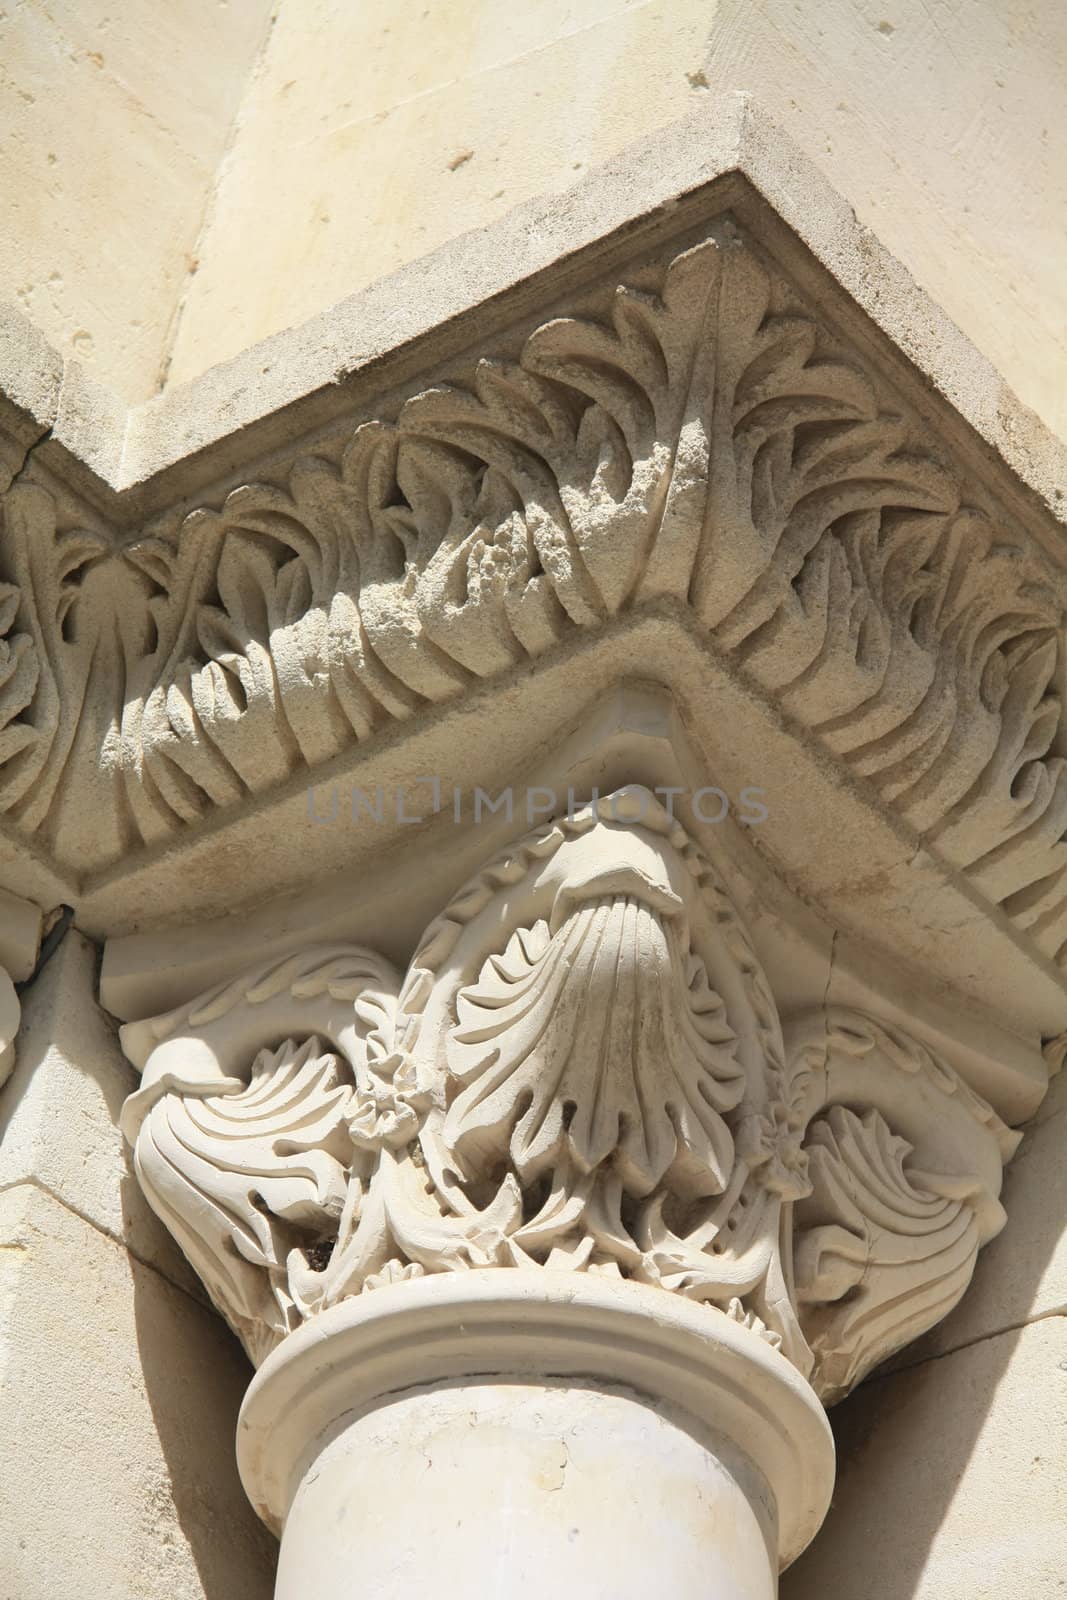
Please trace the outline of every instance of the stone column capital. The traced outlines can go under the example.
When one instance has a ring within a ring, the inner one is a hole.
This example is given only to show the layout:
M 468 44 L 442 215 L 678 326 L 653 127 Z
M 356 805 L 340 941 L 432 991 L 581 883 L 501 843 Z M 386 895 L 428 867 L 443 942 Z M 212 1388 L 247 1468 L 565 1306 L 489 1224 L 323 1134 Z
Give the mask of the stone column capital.
M 842 1394 L 870 1368 L 941 1317 L 966 1287 L 978 1248 L 1001 1229 L 1000 1172 L 1018 1137 L 887 998 L 882 1015 L 839 1005 L 795 1009 L 786 1017 L 719 866 L 650 790 L 633 784 L 535 828 L 493 855 L 429 923 L 404 972 L 361 946 L 310 945 L 224 982 L 175 1011 L 125 1027 L 122 1040 L 143 1076 L 123 1115 L 141 1180 L 257 1362 L 302 1322 L 395 1280 L 497 1267 L 626 1278 L 688 1301 L 705 1302 L 756 1327 L 826 1396 Z
M 966 1290 L 979 1248 L 1002 1228 L 1001 1171 L 1018 1138 L 946 1058 L 922 1040 L 888 996 L 875 1011 L 834 1004 L 782 1008 L 733 894 L 739 864 L 727 841 L 705 849 L 648 787 L 633 783 L 560 814 L 495 851 L 429 923 L 402 973 L 365 946 L 312 944 L 220 983 L 174 1011 L 124 1027 L 123 1043 L 143 1075 L 123 1114 L 140 1182 L 260 1369 L 244 1404 L 238 1449 L 249 1498 L 274 1529 L 300 1528 L 283 1546 L 282 1597 L 308 1582 L 304 1546 L 331 1547 L 326 1507 L 404 1396 L 424 1398 L 397 1438 L 463 1438 L 454 1390 L 495 1416 L 505 1390 L 570 1386 L 593 1457 L 617 1391 L 668 1420 L 670 1461 L 685 1438 L 703 1440 L 700 1470 L 729 1477 L 773 1547 L 772 1571 L 795 1557 L 817 1530 L 831 1493 L 833 1451 L 822 1408 L 947 1312 Z M 376 1528 L 396 1515 L 366 1485 L 358 1491 Z M 477 1484 L 480 1470 L 461 1448 L 454 1470 Z

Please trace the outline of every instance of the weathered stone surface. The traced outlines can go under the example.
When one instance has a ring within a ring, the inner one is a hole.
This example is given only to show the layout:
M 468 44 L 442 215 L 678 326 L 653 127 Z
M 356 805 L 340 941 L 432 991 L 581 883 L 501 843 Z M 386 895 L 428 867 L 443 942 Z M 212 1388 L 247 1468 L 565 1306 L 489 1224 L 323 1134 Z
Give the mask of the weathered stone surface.
M 377 11 L 327 1 L 280 5 L 257 72 L 252 72 L 269 7 L 182 0 L 159 17 L 141 3 L 109 8 L 44 0 L 17 8 L 5 24 L 4 58 L 23 95 L 5 85 L 9 138 L 4 181 L 18 223 L 0 249 L 0 296 L 22 304 L 53 341 L 137 400 L 164 378 L 184 380 L 468 231 L 491 227 L 520 202 L 536 200 L 544 219 L 569 207 L 568 184 L 690 109 L 695 130 L 708 129 L 731 90 L 750 91 L 823 167 L 865 229 L 878 233 L 1028 401 L 1060 427 L 1063 291 L 1050 241 L 1062 232 L 1065 200 L 1055 151 L 1064 45 L 1056 6 L 969 1 L 943 16 L 915 0 L 896 0 L 890 15 L 832 0 L 811 13 L 785 0 L 659 0 L 649 5 L 550 0 L 517 9 L 502 0 L 398 10 L 385 25 Z M 111 251 L 93 248 L 99 227 L 110 228 Z M 255 237 L 257 270 L 249 270 L 248 237 Z
M 95 993 L 98 950 L 75 930 L 70 930 L 24 998 L 16 1071 L 0 1095 L 0 1189 L 32 1182 L 58 1198 L 64 1205 L 189 1292 L 203 1294 L 180 1252 L 145 1202 L 133 1176 L 118 1121 L 121 1107 L 135 1082 L 119 1046 L 113 1021 L 98 1006 Z
M 215 1316 L 30 1182 L 0 1193 L 0 1403 L 4 1420 L 4 1469 L 0 1477 L 0 1594 L 7 1600 L 52 1600 L 63 1593 L 112 1600 L 268 1600 L 272 1589 L 273 1542 L 254 1518 L 238 1482 L 233 1456 L 233 1429 L 247 1372 L 239 1349 Z
M 478 1539 L 482 1593 L 501 1588 L 514 1600 L 536 1600 L 544 1594 L 638 1600 L 658 1591 L 682 1600 L 772 1600 L 776 1587 L 766 1548 L 775 1538 L 773 1514 L 757 1474 L 716 1458 L 717 1439 L 677 1425 L 668 1408 L 643 1404 L 638 1396 L 577 1384 L 497 1384 L 449 1385 L 396 1398 L 348 1421 L 343 1433 L 319 1454 L 291 1512 L 279 1564 L 277 1600 L 348 1600 L 351 1551 L 358 1548 L 361 1581 L 374 1596 L 432 1591 L 442 1600 L 469 1600 L 471 1539 Z M 709 1525 L 730 1530 L 716 1547 L 703 1536 Z M 425 1493 L 428 1470 L 439 1490 L 432 1498 Z
M 400 1511 L 368 1570 L 386 1600 L 433 1576 L 457 1496 L 421 1460 L 431 1434 L 460 1474 L 492 1416 L 441 1387 L 496 1376 L 504 1420 L 492 1533 L 456 1584 L 486 1590 L 512 1559 L 507 1475 L 544 1465 L 527 1403 L 567 1380 L 592 1406 L 621 1385 L 720 1435 L 694 1471 L 709 1486 L 745 1466 L 695 1539 L 667 1446 L 650 1500 L 676 1513 L 664 1582 L 689 1600 L 712 1568 L 762 1600 L 822 1517 L 832 1477 L 824 1410 L 894 1351 L 907 1366 L 862 1388 L 840 1427 L 871 1414 L 900 1466 L 905 1413 L 925 1436 L 931 1370 L 960 1398 L 952 1426 L 922 1446 L 928 1474 L 979 1441 L 974 1495 L 910 1578 L 957 1583 L 1000 1435 L 1000 1393 L 1019 1403 L 1064 1308 L 1061 1251 L 1034 1195 L 1060 1206 L 1057 1102 L 1035 1122 L 1018 1178 L 1018 1247 L 969 1312 L 907 1356 L 898 1352 L 961 1300 L 981 1247 L 1002 1229 L 1001 1173 L 1067 1039 L 1067 742 L 1063 733 L 1065 553 L 1056 449 L 987 365 L 748 102 L 656 134 L 563 197 L 536 198 L 477 237 L 452 242 L 313 323 L 132 409 L 92 371 L 0 329 L 0 361 L 22 362 L 0 419 L 0 1070 L 5 1069 L 41 922 L 65 905 L 107 949 L 102 994 L 143 1077 L 123 1116 L 144 1191 L 259 1367 L 240 1422 L 244 1482 L 261 1517 L 286 1536 L 282 1599 L 349 1589 L 363 1540 Z M 103 1432 L 121 1381 L 133 1386 L 129 1436 L 91 1491 L 90 1590 L 253 1600 L 264 1546 L 219 1536 L 234 1488 L 201 1416 L 241 1375 L 229 1345 L 124 1176 L 114 1121 L 128 1079 L 91 992 L 94 948 L 72 934 L 30 988 L 0 1158 L 16 1329 L 8 1360 L 34 1488 L 18 1558 L 35 1543 L 68 1390 L 114 1348 L 86 1415 Z M 484 3 L 519 53 L 479 69 L 519 102 L 531 51 L 560 67 L 545 113 L 594 37 L 619 37 L 606 150 L 628 124 L 712 89 L 704 69 L 671 79 L 696 37 L 690 0 L 626 8 L 561 41 L 557 12 Z M 279 193 L 302 186 L 310 147 L 327 195 L 355 141 L 386 155 L 465 100 L 462 86 L 435 83 L 444 56 L 418 60 L 419 100 L 398 108 L 368 65 L 383 121 L 352 132 L 329 105 L 301 159 L 272 164 Z M 278 311 L 269 281 L 228 308 L 226 278 L 206 269 L 187 297 L 175 369 Z M 506 143 L 510 103 L 473 107 L 478 139 L 449 156 L 426 236 L 447 239 L 463 215 L 448 191 L 492 212 L 483 142 Z M 334 1425 L 415 1382 L 428 1388 L 403 1436 L 404 1504 L 391 1506 L 381 1419 L 311 1465 Z M 85 43 L 109 18 L 39 0 L 22 37 L 66 40 L 63 83 L 98 70 L 107 143 L 113 73 Z M 309 109 L 284 6 L 249 104 L 296 135 Z M 593 1518 L 579 1472 L 596 1476 L 597 1425 L 581 1440 L 543 1552 L 567 1587 L 570 1506 Z M 850 1445 L 846 1497 L 857 1529 L 888 1504 L 906 1520 L 917 1479 L 864 1471 Z M 589 1544 L 602 1587 L 627 1600 L 652 1579 L 613 1537 L 609 1494 Z M 204 234 L 262 193 L 253 123 L 234 128 L 229 186 Z M 307 800 L 331 784 L 361 788 L 374 824 L 351 836 Z M 916 15 L 906 0 L 898 21 L 862 19 L 861 76 Z M 54 1469 L 68 1550 L 70 1477 L 89 1434 L 80 1421 Z M 197 139 L 198 89 L 141 152 L 153 167 L 165 132 Z M 450 786 L 511 797 L 454 829 Z M 135 91 L 162 71 L 124 36 L 115 55 Z M 259 12 L 225 28 L 198 85 L 209 86 Z M 183 1485 L 195 1451 L 206 1461 L 210 1514 L 187 1510 Z M 160 1448 L 173 1484 L 153 1521 L 127 1477 L 158 1485 Z M 112 1547 L 96 1533 L 104 1493 L 135 1530 Z M 340 259 L 323 248 L 299 288 L 311 308 Z M 1039 1595 L 1056 1550 L 1040 1507 L 1033 1539 Z M 780 38 L 804 36 L 778 0 L 753 7 Z M 981 1544 L 982 1583 L 1007 1587 L 1007 1555 Z M 27 1325 L 64 1359 L 32 1370 Z M 573 124 L 546 114 L 544 149 L 562 150 Z M 197 0 L 168 22 L 179 61 Z M 31 49 L 18 121 L 37 117 Z M 182 160 L 164 227 L 189 196 Z M 1013 1340 L 996 1400 L 988 1364 Z M 299 226 L 259 249 L 303 250 Z M 335 1522 L 354 1491 L 366 1521 Z
M 268 22 L 269 5 L 259 0 L 230 5 L 213 0 L 179 0 L 163 9 L 146 0 L 112 8 L 95 0 L 31 0 L 0 18 L 4 70 L 0 93 L 4 124 L 3 184 L 9 211 L 0 246 L 0 297 L 19 307 L 62 355 L 89 362 L 107 383 L 129 400 L 137 401 L 157 388 L 179 297 L 193 267 L 201 222 L 240 96 Z
M 1064 1528 L 1063 1485 L 1067 1462 L 1067 1317 L 1058 1315 L 978 1343 L 912 1369 L 864 1384 L 835 1414 L 840 1472 L 832 1510 L 812 1548 L 782 1580 L 781 1600 L 819 1600 L 838 1595 L 853 1600 L 999 1600 L 1006 1592 L 1034 1600 L 1059 1600 L 1063 1593 L 1067 1539 Z

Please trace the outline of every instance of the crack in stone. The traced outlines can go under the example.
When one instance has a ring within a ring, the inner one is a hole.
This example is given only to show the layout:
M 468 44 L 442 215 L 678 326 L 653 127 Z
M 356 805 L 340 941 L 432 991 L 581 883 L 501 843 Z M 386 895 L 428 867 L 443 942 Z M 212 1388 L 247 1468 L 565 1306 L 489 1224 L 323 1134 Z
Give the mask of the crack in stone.
M 32 971 L 27 978 L 15 984 L 16 993 L 21 997 L 36 983 L 46 965 L 56 952 L 73 925 L 74 909 L 66 903 L 52 909 L 46 916 L 47 931 L 41 941 L 36 962 Z
M 839 934 L 839 930 L 835 925 L 831 932 L 826 981 L 823 995 L 822 1008 L 824 1016 L 828 1018 L 830 999 L 830 992 L 832 983 L 836 950 Z
M 4 493 L 8 493 L 21 484 L 28 474 L 31 468 L 33 460 L 38 451 L 52 439 L 54 432 L 54 423 L 28 446 L 20 464 L 12 475 Z
M 1067 1317 L 1067 1302 L 1048 1310 L 975 1336 L 945 1350 L 932 1353 L 909 1362 L 903 1362 L 889 1370 L 871 1374 L 862 1387 L 872 1384 L 885 1382 L 978 1346 L 997 1338 L 1035 1326 L 1043 1322 Z
M 201 1309 L 209 1312 L 213 1310 L 208 1300 L 200 1297 L 141 1254 L 124 1239 L 109 1230 L 72 1204 L 35 1175 L 31 1174 L 0 1185 L 0 1195 L 10 1193 L 24 1187 L 33 1189 L 60 1205 L 68 1214 L 73 1216 L 122 1250 L 141 1265 L 155 1274 Z

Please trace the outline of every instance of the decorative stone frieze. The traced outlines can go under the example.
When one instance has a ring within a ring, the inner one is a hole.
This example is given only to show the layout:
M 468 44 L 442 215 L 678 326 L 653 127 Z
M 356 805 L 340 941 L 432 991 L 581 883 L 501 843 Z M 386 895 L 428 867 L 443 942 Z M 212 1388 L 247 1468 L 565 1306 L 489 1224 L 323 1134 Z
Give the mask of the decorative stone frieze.
M 896 391 L 726 215 L 701 242 L 615 285 L 412 394 L 391 413 L 332 433 L 316 450 L 294 450 L 212 504 L 161 518 L 131 539 L 70 524 L 79 508 L 31 475 L 6 495 L 0 618 L 0 804 L 20 835 L 37 840 L 60 861 L 106 865 L 319 768 L 359 741 L 563 646 L 569 638 L 650 608 L 683 614 L 744 677 L 772 695 L 795 723 L 1056 961 L 1067 947 L 1067 891 L 1062 884 L 1067 782 L 1054 746 L 1060 721 L 1062 609 L 1055 584 L 1061 567 L 914 416 Z M 60 796 L 90 769 L 112 815 L 89 832 Z

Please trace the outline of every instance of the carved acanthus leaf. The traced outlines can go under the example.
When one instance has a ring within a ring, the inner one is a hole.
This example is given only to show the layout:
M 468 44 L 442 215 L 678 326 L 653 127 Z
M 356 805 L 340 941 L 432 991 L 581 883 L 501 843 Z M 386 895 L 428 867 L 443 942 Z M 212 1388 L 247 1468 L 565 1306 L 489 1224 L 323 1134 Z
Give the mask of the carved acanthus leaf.
M 255 1362 L 296 1324 L 287 1267 L 290 1250 L 334 1235 L 343 1205 L 351 1153 L 344 1117 L 352 1090 L 342 1063 L 333 1054 L 320 1054 L 319 1040 L 311 1038 L 298 1047 L 289 1039 L 276 1050 L 262 1050 L 253 1060 L 249 1082 L 216 1095 L 166 1094 L 151 1107 L 137 1138 L 135 1168 L 145 1194 L 187 1255 L 216 1303 L 241 1337 Z
M 945 1060 L 905 1029 L 833 1006 L 820 1014 L 794 1019 L 787 1038 L 793 1121 L 802 1127 L 810 1190 L 797 1198 L 792 1217 L 793 1278 L 803 1331 L 815 1357 L 813 1384 L 828 1401 L 841 1397 L 873 1367 L 935 1324 L 956 1304 L 969 1283 L 978 1249 L 1000 1232 L 1006 1218 L 999 1201 L 1000 1171 L 1020 1140 Z
M 513 934 L 504 953 L 488 957 L 475 984 L 460 991 L 448 1049 L 450 1079 L 458 1090 L 445 1118 L 444 1142 L 460 1163 L 478 1166 L 507 1158 L 525 1184 L 562 1165 L 587 1175 L 609 1165 L 630 1195 L 649 1195 L 670 1172 L 673 1183 L 697 1193 L 721 1193 L 733 1164 L 733 1146 L 721 1113 L 737 1106 L 745 1079 L 733 1056 L 735 1040 L 702 962 L 680 943 L 669 922 L 636 896 L 615 893 L 577 904 L 554 933 L 543 919 Z
M 28 484 L 15 484 L 3 499 L 3 535 L 0 544 L 0 634 L 0 807 L 26 834 L 54 832 L 56 793 L 71 757 L 88 689 L 89 672 L 97 649 L 99 620 L 88 605 L 72 610 L 90 567 L 108 548 L 101 536 L 86 530 L 58 531 L 54 499 L 44 489 Z M 112 685 L 102 684 L 106 696 Z
M 486 1267 L 612 1273 L 717 1307 L 778 1345 L 826 1396 L 835 1396 L 953 1305 L 969 1279 L 977 1249 L 1000 1228 L 999 1175 L 1016 1139 L 949 1065 L 904 1030 L 838 1009 L 795 1019 L 784 1044 L 775 1004 L 754 948 L 715 867 L 647 790 L 625 790 L 537 829 L 490 861 L 425 931 L 394 1004 L 391 972 L 369 952 L 341 947 L 310 950 L 228 983 L 167 1017 L 126 1029 L 126 1045 L 147 1064 L 124 1121 L 146 1191 L 257 1360 L 298 1321 L 352 1296 L 417 1275 Z
M 909 1171 L 910 1144 L 893 1133 L 880 1113 L 871 1109 L 862 1116 L 838 1104 L 808 1130 L 808 1148 L 813 1183 L 811 1195 L 798 1203 L 795 1217 L 794 1270 L 804 1330 L 817 1359 L 819 1392 L 829 1401 L 846 1393 L 873 1365 L 935 1324 L 958 1302 L 970 1280 L 982 1235 L 975 1203 L 978 1179 Z
M 300 1319 L 290 1277 L 308 1248 L 313 1256 L 333 1243 L 357 1163 L 349 1129 L 354 1102 L 369 1103 L 379 1091 L 374 1065 L 385 1053 L 396 989 L 396 975 L 378 956 L 355 947 L 319 946 L 216 986 L 191 1004 L 122 1032 L 127 1053 L 147 1064 L 140 1089 L 126 1101 L 121 1120 L 146 1197 L 181 1245 L 216 1303 L 257 1363 Z

